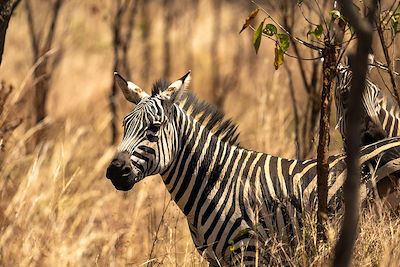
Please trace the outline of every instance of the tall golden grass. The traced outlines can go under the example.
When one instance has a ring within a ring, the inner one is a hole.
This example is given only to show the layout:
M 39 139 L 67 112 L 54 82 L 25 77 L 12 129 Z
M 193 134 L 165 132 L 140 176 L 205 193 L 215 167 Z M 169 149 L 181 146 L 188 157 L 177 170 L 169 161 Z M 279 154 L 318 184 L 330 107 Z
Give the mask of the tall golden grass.
M 160 265 L 171 266 L 207 266 L 194 247 L 183 215 L 170 198 L 158 176 L 148 177 L 127 193 L 118 192 L 105 177 L 105 170 L 116 149 L 110 145 L 109 115 L 107 97 L 112 77 L 111 61 L 112 57 L 109 23 L 111 1 L 83 1 L 70 0 L 63 8 L 54 49 L 65 48 L 64 57 L 54 76 L 48 106 L 49 116 L 41 125 L 28 129 L 24 125 L 19 127 L 7 141 L 4 151 L 5 160 L 0 168 L 0 266 L 130 266 Z M 272 44 L 265 42 L 258 57 L 254 59 L 250 37 L 237 35 L 242 20 L 248 14 L 247 10 L 233 4 L 226 4 L 223 10 L 222 40 L 219 58 L 222 75 L 240 75 L 238 87 L 227 89 L 224 110 L 238 122 L 243 146 L 292 158 L 295 154 L 292 112 L 288 102 L 287 78 L 283 70 L 273 71 Z M 201 1 L 193 37 L 179 35 L 180 24 L 190 19 L 189 15 L 177 18 L 171 32 L 173 47 L 173 73 L 178 77 L 190 68 L 193 72 L 193 88 L 201 98 L 211 101 L 210 77 L 209 36 L 212 21 L 208 15 L 211 7 L 211 1 Z M 400 220 L 383 209 L 378 212 L 371 208 L 363 212 L 354 261 L 354 266 L 400 266 L 400 249 L 397 245 L 400 241 Z M 6 109 L 16 115 L 29 114 L 29 101 L 32 82 L 29 44 L 26 40 L 27 28 L 23 9 L 19 7 L 10 24 L 3 63 L 0 69 L 0 78 L 17 86 Z M 312 217 L 303 231 L 295 256 L 284 260 L 295 266 L 323 266 L 330 262 L 340 216 L 336 216 L 331 222 L 328 242 L 324 245 L 316 244 Z M 151 81 L 140 77 L 143 68 L 151 68 L 150 72 L 155 79 L 159 78 L 162 63 L 159 59 L 163 51 L 158 41 L 162 10 L 153 2 L 152 66 L 141 66 L 143 46 L 140 42 L 140 28 L 135 29 L 131 60 L 135 81 L 148 91 Z M 227 45 L 235 42 L 242 43 L 243 65 L 239 73 L 233 73 L 232 55 L 236 53 L 234 45 Z M 40 128 L 47 129 L 41 143 L 33 149 L 27 149 L 30 138 Z M 195 57 L 194 66 L 184 66 L 185 50 L 189 41 Z M 272 243 L 271 251 L 281 251 L 281 243 Z M 122 113 L 132 108 L 121 100 Z M 25 104 L 15 111 L 16 103 L 24 99 Z M 247 63 L 251 59 L 255 73 L 251 73 Z M 93 6 L 99 7 L 100 12 L 93 14 Z M 304 93 L 299 89 L 298 98 L 300 102 Z M 278 266 L 283 259 L 275 258 L 275 262 Z

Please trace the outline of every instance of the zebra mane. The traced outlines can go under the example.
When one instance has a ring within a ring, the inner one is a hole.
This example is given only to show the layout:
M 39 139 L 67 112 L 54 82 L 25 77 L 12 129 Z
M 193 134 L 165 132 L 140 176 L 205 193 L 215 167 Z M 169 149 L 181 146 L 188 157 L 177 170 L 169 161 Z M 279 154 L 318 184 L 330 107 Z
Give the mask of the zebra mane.
M 197 98 L 197 97 L 193 92 L 188 90 L 184 92 L 182 96 L 178 100 L 176 104 L 182 109 L 190 116 L 197 120 L 201 124 L 221 140 L 230 144 L 233 145 L 239 146 L 239 142 L 238 140 L 239 134 L 237 131 L 237 125 L 230 119 L 225 119 L 225 114 L 216 107 L 208 103 Z M 152 96 L 155 96 L 166 89 L 170 83 L 164 80 L 159 80 L 154 83 L 152 90 Z

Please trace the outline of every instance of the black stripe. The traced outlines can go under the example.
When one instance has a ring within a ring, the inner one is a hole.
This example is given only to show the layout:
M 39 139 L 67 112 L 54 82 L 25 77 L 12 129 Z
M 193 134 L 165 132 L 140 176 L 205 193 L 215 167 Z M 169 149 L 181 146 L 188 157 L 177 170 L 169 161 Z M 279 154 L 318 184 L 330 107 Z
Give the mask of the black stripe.
M 255 159 L 257 154 L 255 153 L 247 152 L 252 154 L 250 154 L 250 156 L 247 161 L 246 164 L 242 173 L 242 177 L 239 177 L 240 181 L 239 188 L 240 186 L 239 195 L 239 205 L 243 218 L 246 222 L 249 225 L 253 226 L 253 223 L 250 218 L 247 212 L 244 201 L 244 187 L 247 179 L 251 178 L 246 176 L 248 175 L 250 169 L 250 165 L 254 162 Z M 252 208 L 250 207 L 249 207 L 247 208 Z
M 269 163 L 269 175 L 272 182 L 273 182 L 273 186 L 275 191 L 276 196 L 280 199 L 282 198 L 282 191 L 280 187 L 279 178 L 277 172 L 277 162 L 278 158 L 272 156 Z
M 200 126 L 196 124 L 196 125 L 189 124 L 187 134 L 183 140 L 188 140 L 189 137 L 191 132 L 193 131 L 195 132 L 193 135 L 192 139 L 189 140 L 188 144 L 184 150 L 184 152 L 181 163 L 179 166 L 177 166 L 175 167 L 179 167 L 178 172 L 178 173 L 180 176 L 183 172 L 184 166 L 190 154 L 196 138 L 196 133 L 198 133 L 199 127 Z M 175 178 L 177 179 L 175 180 L 171 190 L 171 192 L 173 192 L 178 183 L 181 176 Z M 171 173 L 172 177 L 175 172 L 175 168 L 173 173 Z M 177 164 L 178 165 L 179 162 L 177 162 Z
M 175 157 L 174 163 L 169 166 L 165 172 L 161 174 L 169 173 L 167 177 L 165 178 L 164 183 L 168 185 L 170 184 L 171 180 L 172 179 L 177 167 L 180 158 L 183 152 L 184 152 L 183 149 L 177 149 L 177 154 Z M 183 140 L 187 140 L 187 135 L 184 134 L 184 130 L 186 129 L 188 122 L 188 120 L 184 120 L 182 116 L 178 116 L 178 114 L 176 114 L 176 119 L 177 117 L 176 123 L 171 127 L 175 128 L 176 133 L 174 134 L 178 135 L 180 131 L 181 133 L 182 131 L 182 136 Z M 176 145 L 179 146 L 178 142 L 179 138 L 179 137 L 174 135 L 176 139 Z M 178 125 L 182 126 L 180 127 L 182 128 L 178 128 Z M 173 142 L 173 145 L 175 145 L 175 142 Z
M 195 181 L 193 187 L 189 189 L 190 191 L 190 195 L 186 204 L 185 205 L 183 210 L 184 214 L 188 214 L 192 208 L 196 199 L 197 196 L 201 188 L 201 186 L 212 163 L 214 154 L 217 144 L 218 139 L 216 137 L 212 137 L 210 141 L 210 143 L 206 149 L 206 153 L 204 158 L 202 162 L 200 164 L 199 170 L 195 178 L 194 177 Z M 198 144 L 198 146 L 203 147 L 204 147 L 204 143 L 202 144 Z M 217 161 L 218 158 L 214 160 Z M 199 162 L 196 163 L 199 164 Z
M 154 155 L 156 154 L 154 149 L 150 148 L 151 147 L 143 146 L 144 145 L 137 147 L 146 153 Z
M 184 174 L 183 180 L 179 189 L 175 197 L 175 202 L 178 202 L 187 190 L 188 186 L 190 183 L 191 179 L 195 173 L 194 172 L 196 168 L 197 164 L 188 164 L 187 168 L 186 173 L 183 173 L 183 169 L 184 166 L 187 160 L 189 160 L 189 155 L 191 155 L 190 161 L 191 160 L 197 160 L 200 158 L 203 147 L 208 135 L 208 131 L 202 131 L 201 136 L 199 142 L 195 145 L 195 140 L 199 131 L 199 124 L 196 124 L 196 133 L 190 141 L 190 144 L 188 148 L 190 147 L 190 152 L 189 150 L 187 156 L 184 156 L 184 160 L 181 165 L 182 169 L 182 172 L 180 168 L 181 177 L 182 179 L 183 174 Z M 195 148 L 195 150 L 192 154 L 192 148 Z M 173 185 L 176 186 L 177 182 Z M 174 189 L 171 190 L 174 191 Z M 187 215 L 186 212 L 185 215 Z
M 134 156 L 147 162 L 149 159 L 145 156 L 135 151 L 131 154 Z
M 202 217 L 201 224 L 203 226 L 208 219 L 210 215 L 214 212 L 218 202 L 220 201 L 223 193 L 226 188 L 227 183 L 231 181 L 231 173 L 233 168 L 234 162 L 235 162 L 237 158 L 239 153 L 237 149 L 235 149 L 233 153 L 232 157 L 230 161 L 225 174 L 221 181 L 221 183 L 219 188 L 213 199 L 213 200 L 208 207 Z M 228 197 L 224 200 L 224 201 L 220 209 L 217 213 L 216 216 L 218 216 L 218 213 L 221 213 L 226 204 Z M 228 195 L 229 197 L 229 193 L 232 187 L 232 182 L 229 188 L 227 196 Z
M 221 162 L 216 162 L 214 165 L 209 177 L 206 185 L 204 189 L 201 193 L 201 196 L 199 200 L 195 211 L 194 220 L 194 226 L 197 227 L 198 219 L 201 208 L 204 207 L 205 202 L 211 191 L 214 187 L 219 178 L 220 178 L 222 170 L 226 163 L 229 157 L 230 151 L 231 151 L 230 146 L 229 146 L 225 144 L 219 149 L 216 159 L 220 159 L 225 149 L 225 155 Z
M 220 208 L 217 212 L 215 212 L 215 208 L 211 210 L 210 207 L 215 206 L 216 206 L 217 202 L 222 200 L 219 198 L 214 197 L 214 201 L 211 204 L 207 209 L 203 216 L 201 224 L 204 225 L 207 220 L 212 213 L 214 213 L 213 220 L 209 227 L 205 233 L 204 235 L 204 239 L 207 240 L 215 229 L 218 222 L 222 220 L 223 219 L 221 215 L 222 213 L 225 209 L 227 203 L 230 197 L 231 193 L 233 194 L 232 199 L 232 205 L 229 209 L 228 214 L 223 223 L 224 224 L 226 225 L 227 221 L 232 215 L 234 211 L 235 203 L 234 196 L 235 198 L 235 193 L 232 189 L 236 183 L 232 182 L 231 182 L 227 191 L 226 197 L 225 198 Z M 228 188 L 224 187 L 221 191 L 222 191 Z M 229 179 L 224 179 L 227 181 L 232 181 Z M 222 230 L 224 229 L 220 229 L 220 231 Z
M 292 181 L 292 177 L 289 174 L 289 170 L 291 163 L 292 165 L 293 160 L 281 159 L 281 166 L 282 174 L 284 178 L 288 195 L 289 196 L 293 195 Z
M 233 235 L 234 231 L 238 229 L 241 224 L 242 220 L 242 218 L 237 218 L 233 224 L 230 230 L 227 235 L 227 242 L 225 242 L 223 247 L 222 250 L 223 254 L 226 254 L 224 253 L 229 246 L 229 242 L 232 238 L 232 233 Z M 222 226 L 222 229 L 225 229 L 226 225 L 225 224 L 223 228 Z M 214 251 L 215 250 L 216 244 L 215 245 L 214 243 L 215 247 L 213 246 Z M 218 241 L 221 238 L 217 238 Z

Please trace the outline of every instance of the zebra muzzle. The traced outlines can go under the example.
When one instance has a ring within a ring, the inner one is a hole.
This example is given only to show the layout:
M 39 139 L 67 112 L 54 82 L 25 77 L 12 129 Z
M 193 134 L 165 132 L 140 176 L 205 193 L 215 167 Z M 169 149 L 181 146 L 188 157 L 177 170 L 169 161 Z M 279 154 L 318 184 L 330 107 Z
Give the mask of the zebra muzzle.
M 142 178 L 141 170 L 135 166 L 131 164 L 129 153 L 124 151 L 124 152 L 118 152 L 111 162 L 107 169 L 106 173 L 106 177 L 111 180 L 112 183 L 116 189 L 126 191 L 130 190 L 136 182 L 140 181 Z

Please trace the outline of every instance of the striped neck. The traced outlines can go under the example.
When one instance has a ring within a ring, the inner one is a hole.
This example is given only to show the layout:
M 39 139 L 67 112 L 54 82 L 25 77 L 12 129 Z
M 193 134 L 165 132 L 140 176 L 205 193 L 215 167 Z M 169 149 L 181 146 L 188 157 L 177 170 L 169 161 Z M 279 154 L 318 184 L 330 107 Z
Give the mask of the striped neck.
M 238 148 L 223 142 L 209 131 L 209 130 L 179 108 L 177 108 L 174 123 L 178 138 L 177 143 L 177 151 L 173 161 L 166 171 L 161 174 L 164 182 L 173 199 L 185 214 L 190 218 L 197 205 L 202 202 L 209 192 L 220 179 L 222 177 L 224 164 L 231 151 Z

